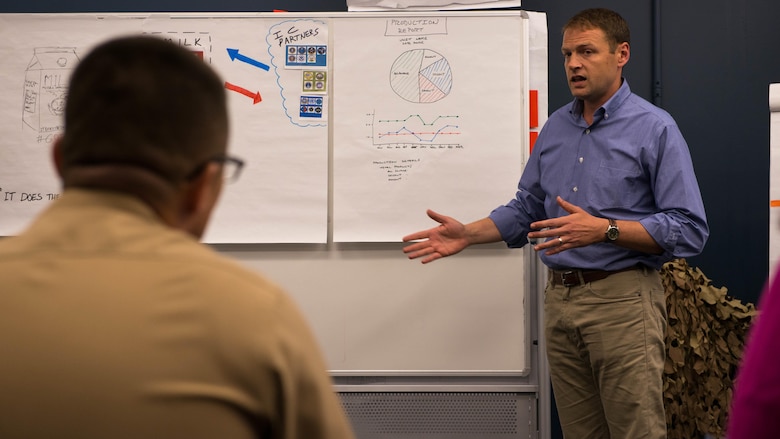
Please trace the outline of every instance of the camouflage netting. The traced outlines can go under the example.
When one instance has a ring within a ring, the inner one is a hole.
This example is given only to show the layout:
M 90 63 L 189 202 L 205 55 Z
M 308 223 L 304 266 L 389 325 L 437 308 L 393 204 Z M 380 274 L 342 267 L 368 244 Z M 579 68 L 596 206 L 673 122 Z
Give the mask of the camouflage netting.
M 661 271 L 665 290 L 669 322 L 666 338 L 667 352 L 664 375 L 664 399 L 668 429 L 668 439 L 681 439 L 700 438 L 708 434 L 718 438 L 722 436 L 726 426 L 727 410 L 731 401 L 733 381 L 740 360 L 747 331 L 757 311 L 753 303 L 744 304 L 727 294 L 727 289 L 714 287 L 711 282 L 698 268 L 690 267 L 683 258 L 666 263 Z

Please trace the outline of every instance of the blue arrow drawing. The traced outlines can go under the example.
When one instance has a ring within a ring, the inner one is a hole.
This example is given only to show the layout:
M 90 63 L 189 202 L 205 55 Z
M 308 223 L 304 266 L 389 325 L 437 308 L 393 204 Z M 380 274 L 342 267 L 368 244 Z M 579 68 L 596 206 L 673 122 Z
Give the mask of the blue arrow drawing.
M 240 54 L 238 49 L 226 48 L 231 61 L 239 60 L 253 66 L 258 67 L 264 70 L 269 71 L 269 66 L 261 62 Z

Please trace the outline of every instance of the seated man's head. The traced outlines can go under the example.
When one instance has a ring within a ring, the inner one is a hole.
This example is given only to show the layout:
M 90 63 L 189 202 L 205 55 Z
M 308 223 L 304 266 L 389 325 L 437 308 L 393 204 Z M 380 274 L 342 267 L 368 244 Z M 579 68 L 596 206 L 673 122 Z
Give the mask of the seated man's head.
M 169 224 L 200 237 L 221 188 L 221 176 L 227 145 L 228 119 L 224 84 L 214 70 L 192 52 L 175 44 L 153 36 L 130 36 L 112 40 L 97 46 L 80 62 L 71 77 L 65 112 L 65 131 L 55 147 L 55 161 L 65 187 L 80 187 L 125 192 L 143 199 Z

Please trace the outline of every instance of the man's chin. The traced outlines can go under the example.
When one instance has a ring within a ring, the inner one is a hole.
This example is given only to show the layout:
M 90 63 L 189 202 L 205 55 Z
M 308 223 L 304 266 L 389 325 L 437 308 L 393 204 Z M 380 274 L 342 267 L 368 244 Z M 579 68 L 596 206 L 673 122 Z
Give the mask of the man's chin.
M 579 87 L 577 87 L 570 85 L 570 91 L 573 97 L 581 99 L 588 95 L 586 91 L 585 88 Z

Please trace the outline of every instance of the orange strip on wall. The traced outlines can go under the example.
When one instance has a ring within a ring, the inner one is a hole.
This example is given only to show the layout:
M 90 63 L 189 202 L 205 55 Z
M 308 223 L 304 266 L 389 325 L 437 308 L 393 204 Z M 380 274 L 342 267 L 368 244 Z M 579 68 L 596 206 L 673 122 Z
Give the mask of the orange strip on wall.
M 780 207 L 780 200 L 770 200 L 770 207 Z
M 534 131 L 532 131 L 528 134 L 530 134 L 529 149 L 529 154 L 533 149 L 535 142 L 536 141 L 538 136 L 538 132 Z
M 529 90 L 530 109 L 529 122 L 531 128 L 535 128 L 539 126 L 538 103 L 538 90 Z

